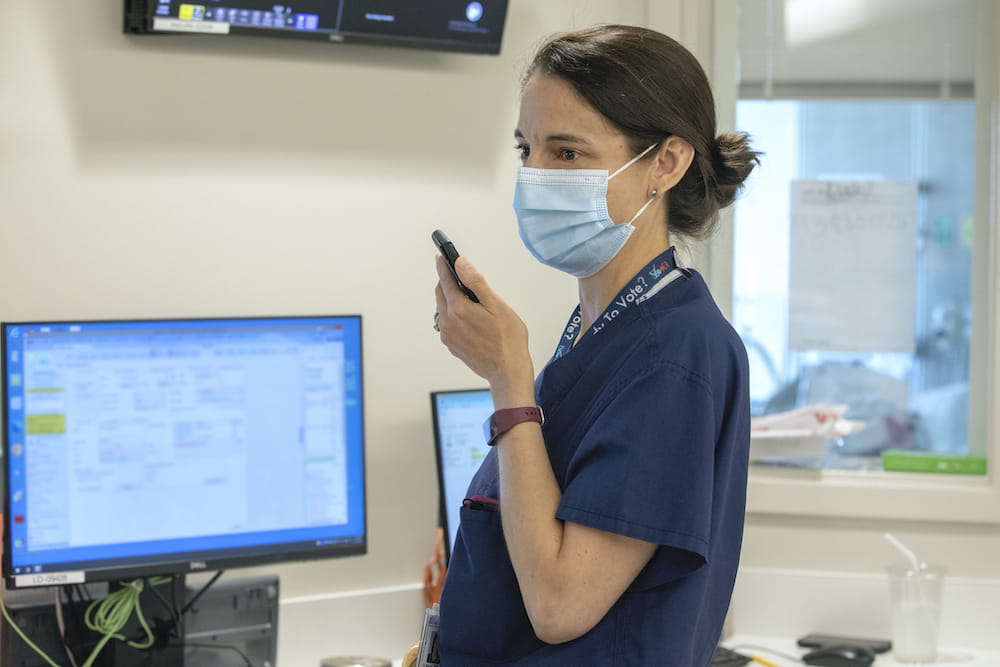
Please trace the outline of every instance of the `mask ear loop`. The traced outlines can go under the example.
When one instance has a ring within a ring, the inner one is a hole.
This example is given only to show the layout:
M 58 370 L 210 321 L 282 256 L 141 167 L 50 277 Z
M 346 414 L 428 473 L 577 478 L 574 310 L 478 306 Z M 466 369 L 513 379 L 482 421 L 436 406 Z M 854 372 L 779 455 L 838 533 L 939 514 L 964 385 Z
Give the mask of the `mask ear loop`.
M 648 153 L 659 144 L 654 143 L 626 163 L 613 173 L 608 176 L 608 181 L 620 173 L 635 163 Z
M 630 225 L 636 221 L 644 212 L 651 204 L 655 199 L 656 190 L 653 190 L 652 195 L 647 201 L 635 214 L 626 224 Z
M 659 144 L 652 144 L 613 173 L 607 177 L 609 181 L 614 177 L 635 163 Z M 639 218 L 655 199 L 656 190 L 653 190 L 650 197 L 647 201 L 625 225 L 631 225 L 634 221 Z

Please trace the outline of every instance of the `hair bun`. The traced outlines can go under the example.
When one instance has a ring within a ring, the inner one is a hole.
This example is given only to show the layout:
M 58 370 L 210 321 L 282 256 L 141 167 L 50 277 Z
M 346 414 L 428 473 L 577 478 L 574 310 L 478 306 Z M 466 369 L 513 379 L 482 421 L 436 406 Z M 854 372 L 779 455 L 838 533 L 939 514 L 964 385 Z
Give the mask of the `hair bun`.
M 712 163 L 715 171 L 715 182 L 714 197 L 721 209 L 734 202 L 750 173 L 760 162 L 761 153 L 750 148 L 748 134 L 725 133 L 718 136 L 713 145 Z

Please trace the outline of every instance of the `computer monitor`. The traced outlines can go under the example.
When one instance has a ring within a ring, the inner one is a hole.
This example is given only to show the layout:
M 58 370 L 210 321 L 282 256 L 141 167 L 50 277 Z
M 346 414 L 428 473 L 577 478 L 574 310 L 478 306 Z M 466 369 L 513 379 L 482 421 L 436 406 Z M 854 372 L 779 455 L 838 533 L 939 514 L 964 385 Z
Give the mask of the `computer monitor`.
M 361 316 L 322 316 L 212 319 L 6 323 L 2 324 L 5 503 L 3 574 L 10 588 L 113 580 L 365 553 L 366 539 Z
M 484 437 L 483 424 L 493 412 L 492 398 L 488 388 L 475 390 L 441 391 L 431 393 L 431 402 L 441 508 L 441 524 L 444 530 L 446 556 L 449 560 L 460 520 L 460 510 L 472 477 L 489 450 Z
M 208 2 L 189 2 L 185 0 L 124 0 L 124 32 L 133 34 L 197 33 L 218 38 L 232 36 L 262 36 L 339 43 L 343 42 L 486 54 L 499 54 L 507 15 L 508 0 L 435 0 L 431 2 L 417 2 L 413 0 L 298 0 L 294 3 L 276 4 L 270 0 L 212 0 Z

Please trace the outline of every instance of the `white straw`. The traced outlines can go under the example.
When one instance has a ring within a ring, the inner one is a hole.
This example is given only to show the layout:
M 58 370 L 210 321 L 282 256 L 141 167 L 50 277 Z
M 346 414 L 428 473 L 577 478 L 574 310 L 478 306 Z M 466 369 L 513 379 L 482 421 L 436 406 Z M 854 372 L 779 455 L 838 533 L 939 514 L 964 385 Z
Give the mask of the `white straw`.
M 914 571 L 918 571 L 924 569 L 926 566 L 920 562 L 915 553 L 897 538 L 889 532 L 885 532 L 883 535 L 885 539 L 895 546 L 898 549 L 908 558 Z

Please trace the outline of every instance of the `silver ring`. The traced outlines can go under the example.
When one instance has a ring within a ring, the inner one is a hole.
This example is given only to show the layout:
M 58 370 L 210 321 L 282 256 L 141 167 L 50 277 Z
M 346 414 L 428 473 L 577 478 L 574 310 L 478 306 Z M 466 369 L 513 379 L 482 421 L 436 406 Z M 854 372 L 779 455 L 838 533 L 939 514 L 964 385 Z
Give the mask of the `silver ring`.
M 435 331 L 440 331 L 439 326 L 439 313 L 435 312 L 434 316 L 434 320 L 433 327 Z

